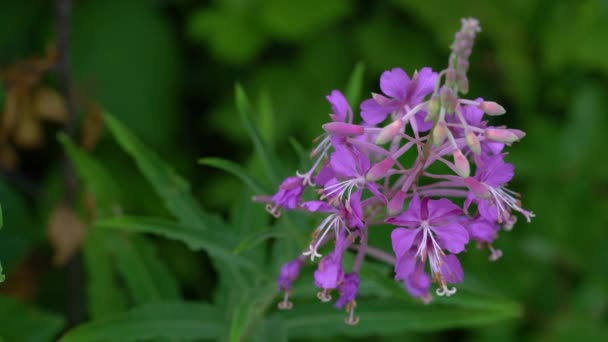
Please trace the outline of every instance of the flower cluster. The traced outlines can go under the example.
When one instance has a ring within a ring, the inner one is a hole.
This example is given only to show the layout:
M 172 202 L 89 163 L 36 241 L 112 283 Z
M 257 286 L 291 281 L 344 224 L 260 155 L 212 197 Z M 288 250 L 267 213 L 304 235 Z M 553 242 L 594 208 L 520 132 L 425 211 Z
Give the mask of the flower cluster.
M 360 104 L 361 121 L 356 121 L 354 112 L 341 92 L 335 89 L 326 97 L 331 107 L 330 121 L 323 126 L 324 132 L 311 154 L 314 162 L 310 170 L 285 179 L 273 197 L 268 199 L 267 210 L 278 218 L 282 210 L 297 210 L 313 213 L 323 213 L 324 217 L 312 234 L 312 240 L 299 256 L 284 265 L 278 279 L 279 289 L 284 292 L 284 300 L 278 304 L 280 309 L 292 308 L 289 296 L 291 286 L 308 258 L 312 262 L 319 259 L 313 282 L 319 288 L 318 297 L 323 302 L 331 301 L 331 291 L 337 290 L 339 297 L 334 305 L 347 310 L 346 324 L 357 324 L 358 318 L 354 314 L 362 264 L 366 255 L 394 264 L 395 279 L 403 282 L 405 289 L 413 296 L 428 302 L 431 298 L 431 286 L 435 282 L 437 296 L 450 296 L 456 292 L 455 284 L 463 281 L 463 270 L 457 256 L 474 240 L 480 248 L 489 248 L 489 259 L 494 261 L 503 253 L 492 246 L 501 230 L 511 230 L 516 220 L 515 211 L 529 221 L 535 215 L 522 208 L 518 194 L 505 186 L 514 177 L 514 166 L 505 162 L 505 147 L 523 138 L 524 134 L 521 130 L 490 126 L 485 117 L 502 115 L 506 111 L 495 102 L 461 97 L 468 92 L 467 70 L 474 39 L 480 28 L 477 19 L 462 19 L 462 29 L 456 34 L 447 69 L 437 73 L 426 66 L 410 76 L 400 68 L 385 71 L 380 78 L 381 93 L 375 93 Z M 368 236 L 373 233 L 374 225 L 385 224 L 395 225 L 391 238 L 394 256 L 368 244 Z M 343 256 L 347 250 L 357 251 L 355 262 L 350 273 L 343 268 Z M 319 196 L 317 200 L 303 201 L 303 193 L 308 186 L 314 189 Z M 407 166 L 401 163 L 406 159 L 415 161 Z M 334 241 L 334 248 L 325 247 Z

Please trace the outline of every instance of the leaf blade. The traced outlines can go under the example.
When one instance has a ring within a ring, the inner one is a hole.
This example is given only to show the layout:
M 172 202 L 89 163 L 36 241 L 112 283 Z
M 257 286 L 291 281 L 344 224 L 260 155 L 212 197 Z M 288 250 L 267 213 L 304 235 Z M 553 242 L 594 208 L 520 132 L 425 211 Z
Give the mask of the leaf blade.
M 222 158 L 207 157 L 198 159 L 199 164 L 208 166 L 216 168 L 227 172 L 237 177 L 252 190 L 256 193 L 260 194 L 264 193 L 268 193 L 268 190 L 246 170 L 238 164 L 228 160 Z

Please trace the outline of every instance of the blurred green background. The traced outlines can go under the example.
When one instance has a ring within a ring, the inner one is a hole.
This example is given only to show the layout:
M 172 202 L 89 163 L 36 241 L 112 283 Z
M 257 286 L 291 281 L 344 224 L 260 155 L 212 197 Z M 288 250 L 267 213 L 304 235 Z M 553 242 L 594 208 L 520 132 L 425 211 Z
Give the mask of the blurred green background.
M 469 95 L 499 101 L 509 113 L 496 121 L 528 132 L 523 142 L 513 146 L 507 159 L 516 165 L 516 176 L 510 187 L 523 194 L 524 206 L 537 214 L 531 225 L 520 220 L 512 232 L 503 233 L 497 244 L 505 256 L 496 263 L 488 263 L 484 254 L 475 251 L 464 256 L 464 269 L 497 295 L 519 301 L 525 310 L 522 318 L 480 328 L 384 337 L 388 340 L 543 340 L 608 341 L 608 127 L 608 0 L 558 1 L 540 0 L 490 1 L 441 1 L 437 0 L 347 1 L 222 0 L 208 1 L 170 0 L 79 0 L 74 4 L 71 44 L 73 78 L 77 95 L 108 110 L 191 182 L 194 193 L 206 209 L 226 217 L 236 202 L 264 216 L 264 207 L 245 205 L 252 193 L 233 176 L 195 163 L 200 156 L 217 156 L 236 161 L 262 176 L 262 168 L 234 106 L 234 84 L 241 82 L 260 115 L 256 118 L 262 134 L 285 163 L 295 170 L 298 161 L 288 140 L 293 137 L 308 148 L 330 111 L 324 96 L 335 88 L 344 88 L 356 63 L 365 65 L 365 94 L 376 90 L 380 72 L 398 65 L 410 73 L 427 65 L 439 71 L 446 64 L 451 40 L 460 25 L 460 17 L 478 17 L 483 28 L 472 54 Z M 53 246 L 47 239 L 48 218 L 61 197 L 61 148 L 54 136 L 62 124 L 45 119 L 34 145 L 7 141 L 18 161 L 3 156 L 0 198 L 4 215 L 4 227 L 0 233 L 0 258 L 7 279 L 0 287 L 0 293 L 50 313 L 66 314 L 68 267 L 52 267 Z M 56 26 L 53 2 L 34 0 L 8 1 L 0 1 L 0 69 L 4 70 L 0 99 L 5 115 L 13 84 L 6 71 L 30 58 L 42 58 L 53 41 Z M 105 137 L 94 144 L 93 155 L 107 167 L 123 190 L 125 211 L 138 214 L 166 213 L 161 201 L 113 141 Z M 208 300 L 218 286 L 216 274 L 204 253 L 192 254 L 181 244 L 155 241 L 158 252 L 178 279 L 184 298 Z M 39 82 L 50 88 L 57 88 L 54 79 L 45 75 Z M 88 114 L 82 105 L 78 122 L 84 126 Z M 0 307 L 0 318 L 15 311 Z

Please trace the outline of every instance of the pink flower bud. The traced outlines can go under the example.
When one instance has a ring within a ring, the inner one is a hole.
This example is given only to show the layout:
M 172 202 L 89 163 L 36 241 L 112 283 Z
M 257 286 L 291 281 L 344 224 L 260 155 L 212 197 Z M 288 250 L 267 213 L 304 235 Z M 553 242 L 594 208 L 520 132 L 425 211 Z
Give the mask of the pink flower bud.
M 445 140 L 447 136 L 447 126 L 445 122 L 446 121 L 439 121 L 434 128 L 432 133 L 432 137 L 434 145 L 437 147 L 441 146 Z
M 441 102 L 447 113 L 449 114 L 453 113 L 458 103 L 458 98 L 450 88 L 443 86 L 440 92 L 440 94 Z
M 469 163 L 467 159 L 462 153 L 460 150 L 456 150 L 453 154 L 454 162 L 455 163 L 456 171 L 460 177 L 469 177 L 470 173 L 470 168 Z
M 493 116 L 497 116 L 502 115 L 506 113 L 506 110 L 502 106 L 495 102 L 491 101 L 483 101 L 479 106 L 479 108 L 487 114 Z
M 525 136 L 525 132 L 519 130 L 513 129 L 506 129 L 490 128 L 485 129 L 485 137 L 490 140 L 509 144 L 521 140 Z
M 393 197 L 389 202 L 387 206 L 388 215 L 390 216 L 394 216 L 402 212 L 403 208 L 403 206 L 407 193 L 404 191 L 399 190 Z
M 387 173 L 391 168 L 395 161 L 392 157 L 388 157 L 371 167 L 371 168 L 366 175 L 366 180 L 371 181 L 376 181 L 385 177 Z
M 403 126 L 403 122 L 399 119 L 382 128 L 376 139 L 375 143 L 379 145 L 387 143 L 391 141 L 401 130 Z
M 362 126 L 351 124 L 340 122 L 330 122 L 322 126 L 324 130 L 333 136 L 358 136 L 364 134 L 364 129 Z
M 481 152 L 481 146 L 479 140 L 473 131 L 468 131 L 466 134 L 466 140 L 467 144 L 473 153 L 477 154 L 478 156 Z

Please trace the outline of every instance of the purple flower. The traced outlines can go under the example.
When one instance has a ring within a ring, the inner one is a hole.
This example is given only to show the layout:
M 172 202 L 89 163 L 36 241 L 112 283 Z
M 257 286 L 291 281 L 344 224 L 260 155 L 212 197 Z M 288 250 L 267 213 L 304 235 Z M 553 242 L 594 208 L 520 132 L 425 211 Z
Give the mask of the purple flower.
M 296 208 L 300 200 L 305 187 L 303 180 L 299 177 L 288 177 L 281 184 L 277 193 L 272 198 L 274 205 L 268 204 L 265 209 L 274 216 L 279 218 L 280 214 L 280 207 L 288 210 L 292 210 Z
M 278 308 L 282 310 L 288 310 L 293 307 L 293 303 L 289 301 L 289 295 L 291 288 L 292 282 L 299 276 L 300 270 L 303 265 L 303 260 L 299 257 L 284 264 L 281 269 L 279 277 L 277 279 L 277 283 L 280 291 L 284 291 L 284 299 L 278 303 Z
M 386 202 L 384 195 L 380 192 L 376 183 L 367 179 L 366 174 L 371 168 L 370 162 L 366 155 L 357 149 L 347 147 L 343 145 L 334 146 L 335 151 L 331 155 L 329 163 L 333 171 L 335 178 L 325 184 L 322 194 L 324 198 L 328 198 L 338 200 L 342 199 L 344 195 L 349 195 L 357 189 L 366 188 L 372 192 L 374 196 Z
M 534 214 L 523 209 L 518 199 L 519 195 L 505 187 L 506 183 L 511 180 L 514 174 L 514 168 L 512 164 L 505 163 L 503 160 L 504 155 L 499 154 L 491 156 L 483 155 L 479 158 L 479 163 L 474 177 L 467 177 L 464 181 L 470 191 L 465 202 L 465 207 L 468 207 L 472 202 L 476 201 L 479 213 L 483 218 L 500 223 L 510 222 L 511 218 L 511 210 L 519 211 L 526 219 L 529 223 Z
M 280 291 L 287 291 L 291 289 L 292 282 L 296 279 L 299 275 L 300 270 L 304 263 L 301 258 L 297 258 L 284 264 L 281 269 L 280 274 L 277 280 L 277 283 Z
M 445 255 L 444 249 L 454 254 L 462 252 L 469 240 L 469 236 L 465 228 L 457 221 L 458 217 L 462 212 L 460 208 L 447 199 L 431 200 L 425 197 L 420 201 L 416 195 L 409 204 L 408 210 L 396 217 L 390 218 L 386 222 L 408 228 L 397 228 L 392 231 L 391 238 L 393 247 L 397 260 L 395 267 L 396 279 L 405 281 L 410 293 L 415 296 L 424 292 L 425 278 L 413 272 L 421 267 L 419 263 L 424 264 L 428 258 L 433 279 L 439 282 L 441 288 L 437 290 L 438 295 L 451 295 L 456 289 L 448 290 L 446 284 L 461 282 L 463 277 L 459 262 L 457 258 Z
M 345 275 L 343 281 L 340 285 L 338 289 L 340 296 L 336 302 L 335 306 L 340 309 L 344 307 L 348 303 L 354 301 L 358 291 L 359 287 L 360 280 L 358 274 L 353 272 Z
M 324 302 L 331 300 L 330 290 L 337 288 L 342 283 L 344 276 L 344 272 L 342 266 L 342 256 L 349 242 L 349 238 L 346 236 L 346 232 L 342 231 L 336 238 L 336 245 L 334 251 L 325 257 L 320 261 L 317 269 L 314 273 L 315 286 L 323 290 L 317 295 L 320 300 Z
M 330 94 L 326 96 L 327 101 L 331 104 L 332 112 L 330 116 L 333 122 L 345 122 L 352 123 L 353 117 L 352 110 L 345 97 L 339 90 L 333 90 Z
M 388 114 L 397 111 L 404 115 L 406 106 L 412 107 L 422 102 L 425 96 L 429 95 L 433 91 L 437 78 L 437 73 L 433 72 L 431 68 L 425 67 L 415 74 L 411 80 L 401 68 L 395 68 L 385 72 L 381 75 L 380 82 L 380 87 L 384 95 L 374 94 L 373 98 L 365 100 L 361 105 L 361 116 L 368 124 L 375 125 L 385 120 Z M 425 131 L 429 129 L 432 124 L 423 122 L 426 116 L 426 112 L 420 112 L 417 116 L 420 131 Z

